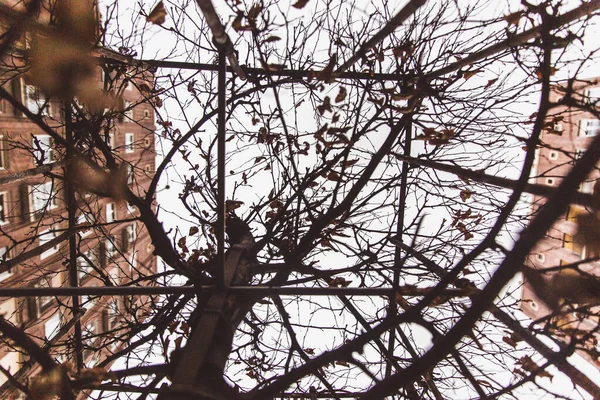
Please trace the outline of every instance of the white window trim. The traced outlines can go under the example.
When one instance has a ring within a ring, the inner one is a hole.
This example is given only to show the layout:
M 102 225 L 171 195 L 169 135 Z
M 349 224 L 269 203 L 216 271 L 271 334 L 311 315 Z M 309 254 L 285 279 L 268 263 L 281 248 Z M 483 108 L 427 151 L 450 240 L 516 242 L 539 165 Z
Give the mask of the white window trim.
M 548 155 L 549 160 L 558 160 L 559 155 L 558 151 L 554 150 L 550 150 L 549 153 L 549 157 Z
M 40 114 L 43 116 L 52 116 L 52 112 L 50 102 L 48 102 L 45 96 L 36 86 L 28 84 L 21 77 L 22 97 L 22 102 L 25 107 L 29 109 L 32 113 L 36 114 Z M 31 98 L 30 93 L 35 94 L 39 99 Z
M 127 122 L 127 120 L 132 121 L 133 121 L 134 117 L 134 108 L 132 104 L 132 102 L 126 101 L 124 101 L 124 115 L 126 120 L 123 122 Z
M 106 223 L 110 223 L 114 222 L 116 218 L 115 207 L 115 203 L 106 203 L 105 213 L 106 217 L 105 218 Z
M 550 186 L 554 186 L 555 184 L 555 178 L 546 178 L 545 183 L 546 181 L 546 185 Z
M 34 163 L 41 159 L 41 164 L 47 164 L 55 160 L 55 151 L 52 147 L 52 138 L 48 135 L 35 135 L 32 139 L 32 148 L 34 152 Z M 40 150 L 38 150 L 38 145 L 36 145 L 36 141 L 39 145 Z
M 2 134 L 0 134 L 0 170 L 4 170 L 5 169 L 7 164 L 7 160 L 5 159 L 8 155 L 4 147 L 6 144 L 5 140 L 5 136 Z
M 56 197 L 54 189 L 54 185 L 53 181 L 50 181 L 35 185 L 29 185 L 29 194 L 30 192 L 29 201 L 29 208 L 31 216 L 31 221 L 35 221 L 38 217 L 38 215 L 42 213 L 46 210 L 51 210 L 57 208 Z M 38 209 L 35 208 L 36 198 L 35 200 L 36 193 L 43 194 L 45 198 L 39 198 L 39 203 L 43 202 L 44 203 L 42 207 Z
M 60 313 L 57 312 L 44 323 L 44 327 L 45 337 L 48 341 L 54 338 L 59 331 L 61 326 L 61 318 Z
M 0 260 L 4 261 L 8 261 L 10 259 L 8 256 L 9 251 L 8 246 L 2 246 L 4 247 L 0 247 Z M 0 282 L 1 282 L 9 278 L 13 275 L 13 273 L 9 271 L 5 271 L 1 273 L 0 274 Z M 5 254 L 6 256 L 5 260 L 4 258 Z
M 107 260 L 108 263 L 108 258 L 112 257 L 116 254 L 117 250 L 116 242 L 116 238 L 112 236 L 110 236 L 105 239 L 105 248 Z
M 82 256 L 78 256 L 77 260 L 79 261 L 77 266 L 78 270 L 78 276 L 80 282 L 85 278 L 89 276 L 93 272 L 93 268 L 91 264 Z M 84 256 L 88 258 L 92 263 L 96 262 L 95 254 L 91 248 L 84 253 Z
M 41 246 L 57 237 L 55 228 L 53 226 L 52 228 L 45 230 L 41 232 L 38 238 L 39 246 Z M 55 254 L 59 251 L 59 245 L 55 245 L 57 246 L 52 247 L 45 251 L 40 254 L 40 260 L 43 260 Z M 51 236 L 48 240 L 41 240 L 45 236 Z
M 590 119 L 581 119 L 579 129 L 579 137 L 589 137 L 596 136 L 600 131 L 600 120 Z
M 135 137 L 134 133 L 126 133 L 125 136 L 125 153 L 134 153 L 134 145 Z
M 79 230 L 81 237 L 85 237 L 89 235 L 92 231 L 92 225 L 96 224 L 95 223 L 92 219 L 93 219 L 91 215 L 90 214 L 86 212 L 82 212 L 77 218 L 77 225 L 79 225 L 90 224 L 90 225 L 87 229 L 83 230 Z
M 5 192 L 0 192 L 0 226 L 8 223 L 8 206 L 7 202 L 8 192 L 4 191 Z M 3 220 L 1 214 L 4 213 L 4 218 Z

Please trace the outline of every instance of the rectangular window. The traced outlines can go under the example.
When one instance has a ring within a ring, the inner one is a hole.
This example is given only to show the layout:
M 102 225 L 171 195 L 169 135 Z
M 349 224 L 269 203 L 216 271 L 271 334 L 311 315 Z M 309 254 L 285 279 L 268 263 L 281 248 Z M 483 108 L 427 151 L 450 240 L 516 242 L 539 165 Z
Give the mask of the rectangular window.
M 13 373 L 17 371 L 21 368 L 20 359 L 20 353 L 17 351 L 9 351 L 0 361 L 0 365 L 5 369 Z M 9 379 L 2 373 L 0 376 L 0 385 L 3 385 Z
M 36 165 L 40 165 L 49 163 L 56 160 L 56 156 L 55 152 L 53 148 L 53 142 L 52 138 L 48 135 L 37 135 L 33 136 L 32 143 L 32 147 L 33 151 L 34 161 Z
M 134 115 L 134 108 L 131 102 L 125 101 L 124 104 L 124 108 L 125 122 L 129 122 L 133 121 Z
M 585 181 L 581 183 L 578 190 L 582 193 L 591 194 L 593 193 L 593 189 L 595 184 L 595 181 Z
M 129 185 L 133 185 L 134 181 L 134 174 L 133 165 L 129 164 L 127 164 L 127 168 L 128 174 L 127 173 L 128 178 L 127 183 Z
M 80 282 L 90 277 L 94 270 L 93 265 L 97 262 L 96 258 L 95 253 L 92 249 L 86 251 L 83 255 L 80 255 L 77 259 L 78 275 Z
M 8 193 L 6 192 L 0 192 L 0 225 L 5 225 L 8 221 L 8 200 L 7 202 Z
M 8 164 L 8 160 L 7 158 L 8 154 L 7 149 L 8 149 L 5 137 L 3 137 L 5 136 L 0 134 L 0 170 L 5 169 L 7 168 Z
M 119 320 L 119 308 L 117 300 L 113 300 L 109 305 L 108 309 L 109 327 L 110 329 L 114 329 L 118 326 Z
M 30 186 L 30 200 L 31 220 L 34 220 L 47 209 L 53 209 L 57 207 L 56 197 L 54 191 L 54 185 L 52 181 L 50 181 L 41 184 Z
M 125 152 L 128 153 L 133 153 L 134 151 L 134 133 L 126 133 L 125 136 Z
M 116 248 L 115 243 L 116 243 L 116 239 L 114 236 L 110 236 L 106 238 L 105 243 L 105 247 L 106 255 L 109 259 L 114 256 L 116 252 Z
M 136 230 L 135 225 L 131 224 L 124 228 L 123 232 L 122 245 L 123 251 L 128 251 L 133 245 L 135 241 L 136 237 Z
M 40 233 L 39 240 L 39 246 L 41 247 L 45 245 L 49 242 L 57 237 L 55 229 L 51 228 Z M 59 251 L 59 246 L 60 245 L 56 244 L 41 253 L 40 258 L 42 260 L 47 258 Z
M 585 149 L 578 149 L 575 151 L 574 158 L 575 160 L 579 160 L 583 155 L 585 153 Z
M 5 247 L 0 247 L 0 262 L 5 262 L 9 260 L 10 259 L 9 254 L 9 250 L 8 246 L 3 246 Z M 9 270 L 0 273 L 0 282 L 1 282 L 7 279 L 13 275 Z
M 600 120 L 586 119 L 582 119 L 580 122 L 579 136 L 596 136 L 600 131 Z
M 589 99 L 591 102 L 595 102 L 600 99 L 600 87 L 595 87 L 597 88 L 591 88 L 586 90 L 585 94 Z
M 24 86 L 24 104 L 32 113 L 36 114 L 40 114 L 44 116 L 51 116 L 51 110 L 50 105 L 45 96 L 38 88 L 32 85 L 26 84 Z
M 113 222 L 116 218 L 115 213 L 115 204 L 113 203 L 107 203 L 106 206 L 106 222 L 109 223 Z
M 61 318 L 59 313 L 56 313 L 45 322 L 44 326 L 45 336 L 47 340 L 50 340 L 55 337 L 58 333 L 60 329 L 61 322 Z
M 37 317 L 41 316 L 53 303 L 53 297 L 49 296 L 40 296 L 35 298 L 37 301 L 37 308 L 36 313 Z M 46 278 L 43 278 L 34 286 L 40 288 L 48 288 L 52 287 L 51 280 Z
M 77 221 L 77 225 L 82 226 L 86 226 L 88 227 L 84 229 L 80 229 L 79 231 L 82 237 L 84 237 L 91 233 L 93 229 L 92 227 L 95 223 L 94 218 L 90 213 L 84 212 L 78 216 Z

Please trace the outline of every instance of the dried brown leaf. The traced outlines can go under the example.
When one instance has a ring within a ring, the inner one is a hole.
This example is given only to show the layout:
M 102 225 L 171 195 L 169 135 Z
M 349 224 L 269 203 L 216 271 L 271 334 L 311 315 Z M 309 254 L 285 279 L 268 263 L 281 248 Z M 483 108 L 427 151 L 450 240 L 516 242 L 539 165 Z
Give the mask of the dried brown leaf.
M 336 97 L 335 100 L 336 103 L 340 103 L 341 102 L 346 98 L 347 92 L 346 88 L 342 86 L 341 85 L 339 92 Z
M 146 19 L 146 21 L 157 25 L 162 25 L 166 20 L 167 13 L 162 0 L 160 0 L 148 15 Z
M 297 9 L 301 9 L 305 7 L 307 4 L 309 0 L 298 0 L 291 6 Z

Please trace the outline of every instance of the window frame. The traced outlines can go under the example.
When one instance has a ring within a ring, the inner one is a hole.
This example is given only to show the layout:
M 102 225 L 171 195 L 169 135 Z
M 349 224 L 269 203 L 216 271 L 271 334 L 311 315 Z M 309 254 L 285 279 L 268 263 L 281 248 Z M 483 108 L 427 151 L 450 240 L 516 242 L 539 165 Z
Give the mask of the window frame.
M 8 191 L 0 191 L 0 226 L 5 225 L 9 223 L 8 202 Z
M 105 222 L 107 223 L 111 223 L 115 221 L 116 219 L 116 209 L 115 204 L 114 202 L 110 202 L 106 204 L 105 209 Z
M 8 246 L 1 246 L 0 249 L 0 260 L 4 262 L 10 260 L 10 250 Z M 7 270 L 8 271 L 0 272 L 0 282 L 2 282 L 8 279 L 12 276 L 14 275 L 14 273 Z
M 594 137 L 600 133 L 600 120 L 594 119 L 584 118 L 580 120 L 578 136 L 583 137 Z M 589 128 L 594 127 L 591 129 Z
M 25 107 L 31 112 L 37 115 L 52 117 L 52 111 L 50 103 L 43 92 L 37 87 L 33 85 L 26 83 L 21 77 L 22 91 L 22 102 Z M 35 108 L 32 109 L 33 105 Z
M 44 322 L 44 337 L 49 341 L 53 339 L 60 331 L 62 323 L 62 320 L 60 312 L 57 312 L 49 318 Z M 50 334 L 48 332 L 48 326 L 54 326 L 54 328 Z
M 45 210 L 52 210 L 58 207 L 56 192 L 54 188 L 54 182 L 51 180 L 39 184 L 29 185 L 29 194 L 30 192 L 29 201 L 29 208 L 31 216 L 31 221 L 35 221 Z M 42 193 L 46 198 L 36 198 L 36 193 Z M 41 205 L 42 201 L 44 203 L 42 207 L 36 209 L 36 201 Z
M 57 237 L 56 230 L 56 226 L 49 227 L 50 228 L 40 232 L 38 237 L 38 241 L 40 248 L 44 245 Z M 44 260 L 48 258 L 57 253 L 60 249 L 60 245 L 58 244 L 52 247 L 47 250 L 43 251 L 40 255 L 40 260 Z M 42 240 L 42 238 L 46 236 L 50 236 L 51 234 L 52 238 Z
M 135 134 L 130 132 L 131 133 L 125 133 L 125 153 L 130 154 L 135 152 L 134 146 L 135 138 Z
M 32 135 L 32 145 L 34 161 L 37 165 L 44 165 L 56 161 L 56 154 L 53 148 L 53 141 L 50 135 L 39 134 L 41 135 Z
M 4 170 L 7 168 L 8 164 L 8 153 L 6 150 L 6 138 L 4 134 L 0 134 L 0 170 Z

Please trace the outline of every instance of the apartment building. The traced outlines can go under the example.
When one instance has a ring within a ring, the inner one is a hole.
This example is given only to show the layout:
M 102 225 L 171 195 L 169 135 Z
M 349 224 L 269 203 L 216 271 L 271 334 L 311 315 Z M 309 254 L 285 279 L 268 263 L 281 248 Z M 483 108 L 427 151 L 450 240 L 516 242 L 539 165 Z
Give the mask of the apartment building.
M 572 108 L 562 107 L 552 110 L 541 137 L 541 144 L 536 157 L 534 176 L 534 183 L 549 186 L 558 186 L 576 160 L 580 158 L 596 135 L 600 134 L 600 121 L 591 114 Z M 600 263 L 596 249 L 590 248 L 577 236 L 577 220 L 582 216 L 591 215 L 592 210 L 571 203 L 566 214 L 558 220 L 537 245 L 530 255 L 527 264 L 536 269 L 549 269 L 580 262 L 578 269 L 593 276 L 600 276 Z M 535 321 L 543 321 L 539 326 L 546 327 L 556 336 L 567 341 L 571 335 L 585 337 L 586 333 L 597 328 L 598 319 L 592 314 L 600 314 L 593 311 L 587 314 L 568 312 L 578 305 L 567 305 L 561 310 L 553 310 L 538 295 L 530 283 L 526 279 L 522 288 L 522 310 Z M 579 83 L 574 86 L 574 98 L 593 104 L 600 101 L 600 78 Z M 598 338 L 596 334 L 588 337 L 585 343 L 578 345 L 579 353 L 589 361 L 600 367 L 599 353 L 596 344 Z M 591 194 L 600 175 L 600 171 L 594 170 L 579 187 L 580 192 Z M 566 94 L 566 86 L 556 86 L 551 93 L 551 101 L 556 101 Z M 545 203 L 545 198 L 534 196 L 532 202 L 533 214 Z M 556 271 L 544 274 L 544 279 L 567 278 Z M 554 311 L 556 316 L 552 319 L 546 318 Z
M 65 149 L 19 109 L 6 100 L 0 100 L 0 285 L 6 287 L 46 287 L 71 286 L 69 274 L 69 230 L 65 173 Z M 116 100 L 113 106 L 99 112 L 88 110 L 86 104 L 75 99 L 72 105 L 74 144 L 101 165 L 106 162 L 86 127 L 81 121 L 91 121 L 97 125 L 102 139 L 117 163 L 127 167 L 127 184 L 134 193 L 143 194 L 154 174 L 155 165 L 154 120 L 153 105 L 144 100 L 143 87 L 152 86 L 153 75 L 125 69 L 98 66 L 95 72 L 98 87 L 107 89 Z M 73 344 L 73 327 L 78 315 L 81 322 L 84 364 L 90 368 L 106 355 L 117 351 L 129 339 L 120 335 L 105 335 L 113 329 L 116 333 L 120 324 L 134 323 L 141 318 L 149 298 L 80 296 L 80 309 L 74 311 L 71 298 L 44 297 L 0 298 L 0 312 L 12 323 L 24 328 L 38 344 L 49 347 L 56 360 L 76 362 Z M 82 188 L 76 188 L 74 195 L 77 203 L 76 216 L 77 277 L 79 286 L 100 286 L 137 284 L 138 278 L 156 272 L 156 262 L 148 234 L 136 220 L 137 210 L 123 199 L 99 196 Z M 46 97 L 42 91 L 29 83 L 28 76 L 6 67 L 0 71 L 0 84 L 32 113 L 42 116 L 44 123 L 63 136 L 65 131 L 65 103 Z M 8 343 L 0 343 L 0 366 L 14 374 L 27 359 Z M 0 394 L 5 387 L 6 376 L 0 372 Z M 21 395 L 3 393 L 2 398 Z M 27 374 L 35 374 L 37 369 L 31 368 Z

